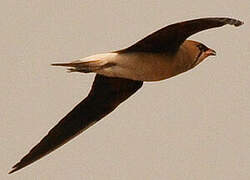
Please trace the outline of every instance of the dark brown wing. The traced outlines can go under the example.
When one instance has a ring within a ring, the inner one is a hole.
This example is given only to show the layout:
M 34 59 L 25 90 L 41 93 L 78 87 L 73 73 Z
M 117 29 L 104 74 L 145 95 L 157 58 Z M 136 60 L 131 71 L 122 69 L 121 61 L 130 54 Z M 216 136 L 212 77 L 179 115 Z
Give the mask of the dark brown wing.
M 131 52 L 164 52 L 175 53 L 178 49 L 181 44 L 190 36 L 198 32 L 208 29 L 222 26 L 228 24 L 236 26 L 240 26 L 244 23 L 240 21 L 235 19 L 227 18 L 200 18 L 202 19 L 198 19 L 186 21 L 170 25 L 163 28 L 153 33 L 129 47 L 125 49 L 116 52 L 122 53 Z
M 8 173 L 12 173 L 24 167 L 41 158 L 67 142 L 80 133 L 85 130 L 115 109 L 118 105 L 124 101 L 134 93 L 142 86 L 143 82 L 139 81 L 135 81 L 126 79 L 116 78 L 111 78 L 100 75 L 96 75 L 92 88 L 88 96 L 81 102 L 70 112 L 53 128 L 49 132 L 36 146 L 32 148 L 28 154 L 22 158 L 20 162 L 13 166 L 13 170 Z

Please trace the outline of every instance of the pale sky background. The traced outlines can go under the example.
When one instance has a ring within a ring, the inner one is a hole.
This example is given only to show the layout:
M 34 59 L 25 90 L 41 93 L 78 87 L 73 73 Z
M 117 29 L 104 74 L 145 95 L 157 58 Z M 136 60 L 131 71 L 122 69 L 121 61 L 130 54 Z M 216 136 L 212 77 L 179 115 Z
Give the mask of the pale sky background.
M 67 0 L 19 1 L 10 0 L 1 2 L 0 9 L 0 99 L 0 155 L 0 180 L 66 180 L 70 179 L 75 180 L 85 179 L 90 180 L 136 180 L 140 179 L 149 180 L 155 179 L 160 180 L 250 180 L 250 37 L 250 5 L 249 0 L 211 0 L 207 1 L 195 0 L 190 1 L 184 0 L 175 1 L 165 0 L 158 1 L 138 0 L 124 1 L 118 0 L 86 1 Z M 94 74 L 66 73 L 64 69 L 50 66 L 52 62 L 66 62 L 97 53 L 120 49 L 128 46 L 152 32 L 169 24 L 190 19 L 209 16 L 224 16 L 238 18 L 246 23 L 242 27 L 236 28 L 229 26 L 202 32 L 189 38 L 202 42 L 217 51 L 217 57 L 211 57 L 194 69 L 171 79 L 153 83 L 147 83 L 131 98 L 121 105 L 111 114 L 79 136 L 49 155 L 15 174 L 7 175 L 11 167 L 18 161 L 67 113 L 86 96 L 94 78 Z

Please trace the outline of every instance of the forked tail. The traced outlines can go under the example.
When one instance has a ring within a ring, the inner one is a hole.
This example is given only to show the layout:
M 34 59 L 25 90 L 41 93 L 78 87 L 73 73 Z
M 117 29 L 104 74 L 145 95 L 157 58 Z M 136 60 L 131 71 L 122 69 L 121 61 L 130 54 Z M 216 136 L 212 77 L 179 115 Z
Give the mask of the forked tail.
M 67 69 L 68 71 L 66 72 L 82 72 L 84 73 L 95 72 L 103 68 L 109 67 L 113 65 L 113 64 L 105 62 L 106 61 L 100 60 L 87 61 L 83 61 L 77 60 L 79 61 L 75 61 L 68 63 L 54 63 L 50 65 L 55 66 L 71 67 Z

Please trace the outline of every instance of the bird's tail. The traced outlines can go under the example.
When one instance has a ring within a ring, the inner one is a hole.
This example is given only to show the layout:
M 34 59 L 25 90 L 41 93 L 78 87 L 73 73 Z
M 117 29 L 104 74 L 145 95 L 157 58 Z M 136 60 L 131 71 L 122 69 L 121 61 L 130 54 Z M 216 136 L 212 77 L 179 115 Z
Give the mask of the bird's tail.
M 101 60 L 86 61 L 82 61 L 78 60 L 76 61 L 75 61 L 68 63 L 55 63 L 51 64 L 53 66 L 57 66 L 70 67 L 66 70 L 68 70 L 68 72 L 81 72 L 85 73 L 94 72 L 104 67 L 102 66 L 105 66 L 105 62 L 104 62 Z

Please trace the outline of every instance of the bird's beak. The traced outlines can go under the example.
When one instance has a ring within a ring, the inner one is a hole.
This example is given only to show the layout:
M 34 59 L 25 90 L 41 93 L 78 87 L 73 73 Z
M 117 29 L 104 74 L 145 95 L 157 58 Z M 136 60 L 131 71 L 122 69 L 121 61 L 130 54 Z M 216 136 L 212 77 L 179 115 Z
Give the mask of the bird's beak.
M 206 56 L 216 56 L 216 51 L 212 49 L 208 49 L 205 53 L 208 55 Z

